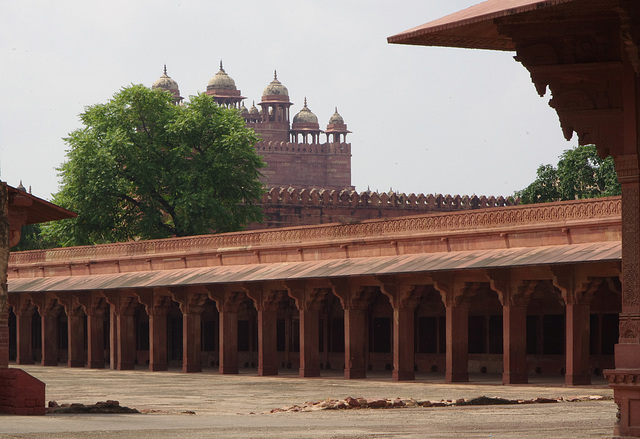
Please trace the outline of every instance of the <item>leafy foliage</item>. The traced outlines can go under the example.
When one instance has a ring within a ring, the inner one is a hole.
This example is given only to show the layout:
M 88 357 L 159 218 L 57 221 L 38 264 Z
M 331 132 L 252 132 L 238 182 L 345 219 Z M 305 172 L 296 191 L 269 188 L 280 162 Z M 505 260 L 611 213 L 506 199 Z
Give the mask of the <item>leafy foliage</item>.
M 557 168 L 549 164 L 538 167 L 536 180 L 524 189 L 516 192 L 515 196 L 520 197 L 523 204 L 601 197 L 606 196 L 621 195 L 621 186 L 617 179 L 613 158 L 609 157 L 603 159 L 598 156 L 595 145 L 584 145 L 563 152 L 558 163 Z
M 258 202 L 262 194 L 259 171 L 264 165 L 252 146 L 259 140 L 253 131 L 247 128 L 235 109 L 220 107 L 206 95 L 193 96 L 190 103 L 183 106 L 173 105 L 171 94 L 137 85 L 121 89 L 109 102 L 88 107 L 80 116 L 84 127 L 71 133 L 66 140 L 70 148 L 67 152 L 67 161 L 60 167 L 61 189 L 54 197 L 53 202 L 77 213 L 77 218 L 47 224 L 43 230 L 44 237 L 63 246 L 95 244 L 136 239 L 150 239 L 239 230 L 246 223 L 260 220 L 262 216 Z

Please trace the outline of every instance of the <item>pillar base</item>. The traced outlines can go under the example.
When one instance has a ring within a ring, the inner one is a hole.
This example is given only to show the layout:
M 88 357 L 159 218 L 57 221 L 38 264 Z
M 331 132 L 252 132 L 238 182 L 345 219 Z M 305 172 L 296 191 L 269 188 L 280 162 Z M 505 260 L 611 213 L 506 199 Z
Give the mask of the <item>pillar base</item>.
M 565 378 L 565 384 L 569 386 L 584 385 L 590 385 L 591 383 L 591 379 L 590 375 L 566 375 Z
M 406 381 L 415 380 L 415 372 L 413 371 L 399 371 L 393 370 L 392 375 L 392 380 L 395 381 Z
M 308 377 L 320 377 L 320 370 L 315 368 L 308 368 L 304 369 L 300 368 L 299 371 L 299 377 L 303 378 Z
M 445 378 L 445 383 L 467 382 L 469 381 L 469 377 L 468 372 L 461 372 L 457 373 L 446 373 Z
M 182 370 L 183 373 L 195 373 L 202 372 L 202 366 L 198 364 L 192 364 L 188 365 L 183 365 Z
M 614 388 L 614 397 L 615 401 L 618 406 L 618 419 L 614 428 L 614 438 L 635 438 L 640 437 L 640 369 L 616 369 L 614 370 L 604 370 L 604 376 L 608 380 L 610 387 Z
M 345 379 L 362 379 L 366 378 L 366 370 L 362 369 L 345 369 L 344 373 Z
M 168 365 L 166 364 L 156 364 L 150 363 L 149 366 L 149 371 L 167 371 L 168 369 Z
M 503 372 L 502 381 L 503 385 L 514 384 L 528 384 L 528 374 L 525 372 L 520 372 L 516 373 L 512 372 Z
M 278 375 L 278 367 L 273 366 L 271 367 L 259 367 L 258 370 L 258 376 L 267 376 Z
M 133 370 L 134 368 L 134 363 L 132 362 L 130 363 L 123 363 L 117 364 L 116 370 Z
M 237 374 L 239 373 L 238 368 L 237 366 L 226 366 L 220 365 L 219 368 L 219 373 L 222 374 Z

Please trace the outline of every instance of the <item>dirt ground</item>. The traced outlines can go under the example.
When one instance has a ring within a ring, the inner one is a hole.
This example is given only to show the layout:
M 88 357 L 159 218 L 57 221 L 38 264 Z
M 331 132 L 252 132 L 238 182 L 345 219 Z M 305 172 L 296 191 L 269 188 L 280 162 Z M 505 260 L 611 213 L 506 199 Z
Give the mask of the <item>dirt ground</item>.
M 148 412 L 143 414 L 117 415 L 74 415 L 50 414 L 43 417 L 23 417 L 0 415 L 0 438 L 212 438 L 525 438 L 611 438 L 616 411 L 611 391 L 602 379 L 595 379 L 592 386 L 565 387 L 559 379 L 532 377 L 529 385 L 501 386 L 499 376 L 472 376 L 470 384 L 445 384 L 442 375 L 419 375 L 414 382 L 392 382 L 389 374 L 374 374 L 366 380 L 344 380 L 338 372 L 326 372 L 322 378 L 299 378 L 287 370 L 277 377 L 257 377 L 254 370 L 243 370 L 237 375 L 220 375 L 212 371 L 188 375 L 177 371 L 160 372 L 96 370 L 60 367 L 20 366 L 47 384 L 47 401 L 93 404 L 99 401 L 118 400 L 121 405 Z M 272 409 L 331 398 L 359 397 L 372 398 L 410 398 L 435 401 L 477 397 L 481 395 L 517 399 L 572 397 L 595 395 L 605 396 L 604 400 L 542 404 L 451 407 L 331 410 L 304 412 L 268 413 Z

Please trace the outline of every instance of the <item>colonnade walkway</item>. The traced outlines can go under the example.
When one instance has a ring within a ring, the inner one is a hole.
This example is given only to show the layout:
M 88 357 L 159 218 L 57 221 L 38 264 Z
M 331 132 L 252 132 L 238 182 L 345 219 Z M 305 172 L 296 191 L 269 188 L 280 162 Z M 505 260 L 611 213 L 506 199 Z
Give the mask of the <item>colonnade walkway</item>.
M 359 397 L 392 399 L 397 397 L 430 400 L 471 398 L 481 395 L 518 399 L 573 397 L 586 395 L 613 396 L 603 379 L 594 378 L 592 386 L 566 387 L 562 378 L 532 377 L 529 384 L 503 386 L 498 374 L 471 374 L 469 384 L 445 384 L 443 375 L 418 373 L 412 382 L 392 382 L 390 372 L 371 372 L 365 380 L 345 380 L 338 371 L 328 371 L 322 379 L 299 378 L 291 370 L 283 369 L 278 376 L 257 377 L 255 369 L 241 369 L 237 375 L 221 375 L 216 373 L 184 374 L 178 368 L 152 374 L 140 369 L 124 371 L 58 367 L 21 366 L 25 371 L 47 383 L 47 399 L 63 403 L 91 404 L 108 399 L 117 400 L 123 405 L 141 410 L 155 410 L 156 414 L 128 415 L 51 415 L 29 418 L 27 423 L 23 417 L 0 415 L 0 438 L 19 436 L 23 438 L 78 438 L 87 437 L 140 439 L 163 437 L 197 438 L 214 437 L 237 438 L 372 438 L 389 437 L 398 438 L 461 437 L 540 438 L 606 437 L 615 418 L 616 406 L 611 400 L 504 406 L 339 410 L 296 413 L 264 413 L 276 408 L 331 398 Z

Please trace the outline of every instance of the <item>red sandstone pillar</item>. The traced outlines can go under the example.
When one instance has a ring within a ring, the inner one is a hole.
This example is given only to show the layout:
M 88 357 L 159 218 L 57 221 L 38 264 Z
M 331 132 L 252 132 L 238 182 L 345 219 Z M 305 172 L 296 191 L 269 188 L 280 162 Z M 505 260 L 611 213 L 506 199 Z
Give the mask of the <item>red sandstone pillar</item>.
M 32 321 L 34 310 L 32 306 L 23 307 L 25 306 L 16 307 L 14 309 L 16 316 L 16 341 L 17 353 L 16 364 L 33 364 L 34 360 L 32 348 Z
M 84 331 L 83 327 L 84 321 L 84 314 L 81 309 L 74 309 L 67 312 L 68 320 L 68 324 L 67 328 L 68 332 L 68 367 L 85 367 L 84 348 Z
M 586 385 L 591 384 L 590 371 L 590 308 L 588 304 L 582 303 L 567 303 L 566 308 L 566 366 L 565 383 L 568 385 Z
M 160 309 L 154 309 L 148 312 L 149 318 L 149 371 L 165 371 L 168 369 L 167 338 L 167 311 L 164 307 Z
M 88 359 L 87 363 L 87 367 L 92 368 L 104 368 L 105 364 L 104 329 L 104 319 L 105 311 L 102 309 L 97 309 L 93 308 L 87 310 L 87 355 Z
M 202 372 L 201 349 L 201 316 L 199 312 L 188 312 L 183 314 L 183 360 L 182 371 L 186 373 L 198 372 Z
M 237 348 L 238 332 L 238 311 L 219 311 L 220 328 L 219 355 L 219 373 L 224 374 L 238 374 L 238 352 Z
M 109 329 L 109 340 L 110 350 L 109 354 L 110 362 L 110 369 L 116 370 L 117 364 L 118 355 L 117 348 L 118 343 L 117 322 L 117 317 L 115 309 L 115 305 L 111 304 L 110 306 L 109 315 L 110 322 Z
M 319 329 L 319 315 L 322 304 L 326 297 L 331 291 L 327 288 L 317 288 L 312 286 L 306 285 L 302 282 L 290 282 L 286 284 L 289 295 L 293 298 L 299 311 L 300 360 L 299 373 L 299 377 L 315 377 L 320 376 Z
M 111 292 L 105 294 L 107 300 L 112 306 L 112 324 L 111 335 L 112 344 L 111 348 L 112 368 L 114 368 L 113 364 L 115 361 L 115 369 L 120 370 L 134 370 L 136 348 L 135 339 L 135 326 L 134 315 L 138 303 L 135 297 L 126 296 L 124 292 Z M 115 318 L 115 326 L 113 324 Z
M 458 382 L 468 382 L 468 307 L 464 306 L 447 305 L 446 308 L 446 363 L 445 382 L 449 383 Z
M 344 374 L 346 379 L 353 379 L 366 378 L 366 351 L 367 333 L 366 310 L 374 292 L 378 287 L 372 287 L 352 285 L 349 281 L 340 279 L 332 279 L 331 284 L 334 295 L 339 298 L 344 311 L 345 345 L 345 365 Z
M 116 321 L 117 326 L 116 330 L 117 336 L 117 345 L 116 349 L 117 353 L 117 370 L 130 370 L 134 369 L 136 348 L 135 343 L 135 334 L 134 313 L 134 309 L 129 309 L 123 310 L 116 314 Z
M 238 312 L 242 303 L 247 297 L 244 292 L 228 290 L 221 288 L 207 288 L 210 298 L 215 301 L 219 314 L 219 374 L 238 374 Z
M 299 377 L 316 377 L 320 376 L 319 359 L 319 310 L 314 307 L 307 309 L 300 309 L 300 358 Z
M 277 312 L 269 310 L 258 310 L 258 376 L 278 375 L 277 347 Z
M 380 285 L 381 292 L 389 299 L 393 309 L 393 371 L 392 376 L 394 381 L 409 380 L 415 379 L 415 352 L 414 339 L 415 311 L 420 299 L 420 289 L 411 284 L 404 283 L 396 276 L 378 276 L 377 279 Z
M 411 380 L 415 380 L 415 374 L 414 367 L 415 363 L 414 336 L 415 312 L 413 307 L 397 307 L 393 308 L 394 328 L 393 336 L 394 338 L 393 355 L 393 361 L 394 367 L 392 377 L 394 381 Z
M 42 334 L 42 357 L 41 364 L 44 366 L 58 366 L 58 345 L 59 341 L 58 334 L 58 309 L 54 310 L 45 310 L 41 311 L 42 324 L 41 328 Z
M 279 303 L 286 294 L 286 291 L 281 291 L 250 285 L 245 285 L 244 289 L 248 297 L 251 298 L 258 313 L 258 376 L 278 375 L 277 346 L 277 311 Z
M 201 316 L 202 308 L 207 297 L 207 291 L 203 289 L 193 289 L 172 291 L 173 299 L 178 302 L 183 315 L 183 352 L 182 371 L 186 373 L 202 372 L 201 347 Z
M 344 308 L 345 340 L 345 367 L 344 374 L 346 379 L 355 379 L 366 378 L 366 369 L 365 352 L 367 331 L 366 318 L 365 313 L 366 309 L 362 307 L 354 307 Z
M 526 324 L 527 310 L 526 306 L 515 306 L 507 303 L 503 308 L 503 369 L 502 384 L 526 384 L 528 381 L 528 377 L 526 353 Z
M 167 340 L 167 310 L 172 300 L 170 291 L 165 288 L 155 288 L 135 291 L 138 297 L 138 301 L 144 305 L 149 319 L 149 371 L 164 371 L 168 369 Z

